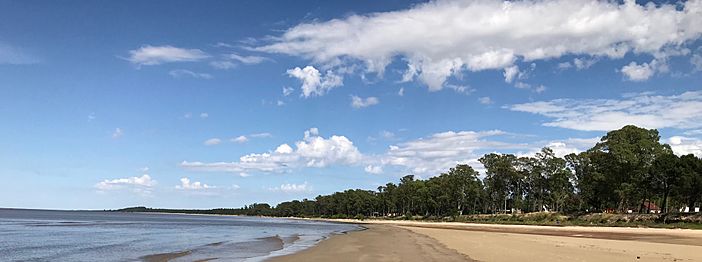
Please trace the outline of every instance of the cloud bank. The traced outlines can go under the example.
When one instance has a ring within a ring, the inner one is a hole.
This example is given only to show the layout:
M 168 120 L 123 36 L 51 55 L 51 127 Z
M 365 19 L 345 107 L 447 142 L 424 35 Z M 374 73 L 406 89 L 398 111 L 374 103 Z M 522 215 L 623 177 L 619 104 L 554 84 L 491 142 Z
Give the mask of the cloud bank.
M 303 23 L 288 29 L 269 44 L 252 48 L 259 51 L 284 54 L 301 57 L 326 67 L 342 67 L 361 62 L 366 72 L 381 73 L 395 59 L 401 58 L 407 67 L 402 80 L 418 79 L 433 91 L 442 89 L 448 77 L 460 75 L 463 70 L 475 71 L 511 68 L 518 60 L 531 61 L 557 58 L 567 55 L 576 55 L 588 59 L 592 57 L 622 58 L 626 53 L 649 54 L 658 58 L 679 52 L 691 41 L 698 39 L 702 32 L 702 0 L 693 0 L 678 4 L 651 4 L 640 5 L 631 0 L 621 3 L 609 1 L 569 0 L 541 1 L 480 1 L 440 0 L 414 6 L 404 10 L 351 16 L 327 21 Z M 514 80 L 515 73 L 512 68 L 505 71 L 505 81 Z M 307 87 L 319 86 L 320 81 L 309 81 Z M 580 63 L 579 68 L 586 68 L 588 63 Z M 319 73 L 307 72 L 319 79 Z
M 518 104 L 504 107 L 513 111 L 526 112 L 543 116 L 551 120 L 542 125 L 585 131 L 606 131 L 618 129 L 625 125 L 635 125 L 648 128 L 666 128 L 689 129 L 702 127 L 702 91 L 691 91 L 676 95 L 665 96 L 643 93 L 624 96 L 620 99 L 559 99 Z

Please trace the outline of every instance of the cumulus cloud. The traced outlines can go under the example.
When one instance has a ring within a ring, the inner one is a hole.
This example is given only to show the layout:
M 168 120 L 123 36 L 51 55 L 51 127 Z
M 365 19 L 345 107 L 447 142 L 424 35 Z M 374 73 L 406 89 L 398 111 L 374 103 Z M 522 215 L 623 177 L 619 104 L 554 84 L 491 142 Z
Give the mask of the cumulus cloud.
M 240 136 L 239 136 L 235 138 L 233 138 L 230 140 L 231 142 L 242 143 L 248 142 L 249 140 L 246 136 L 242 135 Z
M 506 83 L 512 83 L 515 78 L 519 73 L 519 69 L 518 66 L 514 65 L 514 66 L 507 67 L 504 69 L 504 73 L 503 73 L 505 80 Z
M 343 85 L 343 78 L 329 69 L 323 76 L 314 66 L 307 66 L 304 68 L 297 67 L 286 71 L 290 77 L 298 78 L 302 83 L 301 89 L 303 97 L 318 96 L 323 95 L 333 88 Z
M 363 108 L 378 104 L 381 101 L 376 97 L 372 97 L 362 98 L 355 95 L 351 96 L 351 106 L 356 109 Z
M 305 131 L 303 140 L 298 141 L 294 143 L 295 149 L 291 146 L 287 144 L 282 144 L 273 151 L 262 153 L 255 153 L 241 156 L 238 161 L 232 162 L 217 162 L 213 163 L 193 162 L 184 161 L 179 165 L 186 169 L 202 171 L 219 171 L 240 173 L 259 172 L 281 172 L 286 171 L 292 168 L 309 167 L 315 167 L 319 168 L 334 164 L 349 165 L 357 164 L 362 161 L 363 156 L 350 139 L 343 136 L 338 136 L 334 135 L 328 138 L 319 136 L 319 131 L 315 127 Z
M 364 168 L 365 172 L 372 174 L 382 174 L 383 172 L 383 170 L 381 166 L 368 165 Z
M 175 78 L 192 77 L 192 78 L 203 79 L 213 79 L 212 75 L 205 73 L 199 73 L 184 69 L 175 69 L 177 70 L 173 70 L 169 71 L 169 75 L 170 75 Z
M 311 186 L 306 182 L 302 183 L 304 184 L 281 184 L 281 185 L 277 187 L 269 188 L 270 191 L 280 192 L 287 193 L 304 193 L 311 192 L 312 190 Z
M 210 186 L 206 184 L 202 183 L 198 181 L 192 182 L 189 178 L 185 177 L 184 177 L 180 179 L 181 183 L 180 185 L 176 185 L 175 187 L 176 189 L 187 190 L 203 190 L 215 188 L 214 186 Z
M 151 178 L 148 174 L 143 174 L 142 176 L 138 177 L 121 178 L 109 180 L 107 179 L 95 184 L 95 188 L 101 191 L 115 190 L 128 188 L 138 192 L 149 192 L 152 186 L 156 185 L 156 181 Z
M 676 95 L 664 96 L 647 93 L 635 94 L 616 99 L 559 99 L 548 101 L 542 101 L 504 106 L 509 110 L 536 114 L 544 116 L 550 119 L 544 126 L 548 126 L 587 131 L 605 131 L 617 129 L 629 124 L 650 128 L 668 128 L 689 129 L 702 127 L 702 91 L 691 91 Z
M 702 32 L 702 1 L 695 0 L 672 4 L 649 4 L 641 5 L 632 0 L 622 2 L 577 0 L 533 1 L 478 1 L 440 0 L 413 6 L 409 9 L 360 15 L 352 15 L 344 18 L 298 24 L 276 37 L 272 43 L 253 48 L 258 51 L 287 54 L 302 57 L 324 66 L 344 66 L 351 63 L 361 62 L 367 71 L 380 73 L 395 59 L 401 59 L 407 63 L 407 70 L 403 75 L 403 80 L 419 79 L 431 90 L 441 90 L 448 77 L 459 75 L 464 70 L 475 71 L 510 68 L 517 60 L 530 61 L 558 58 L 567 55 L 581 55 L 589 57 L 620 58 L 631 52 L 638 54 L 665 55 L 664 49 L 682 49 L 688 43 L 699 38 Z
M 130 56 L 126 59 L 132 63 L 140 66 L 143 65 L 156 65 L 173 62 L 188 62 L 199 61 L 209 57 L 208 54 L 199 49 L 189 49 L 174 47 L 169 45 L 161 46 L 155 46 L 147 45 L 137 49 L 129 51 Z
M 207 139 L 207 140 L 203 142 L 203 144 L 208 146 L 217 145 L 221 143 L 222 142 L 221 139 L 217 138 L 210 138 L 212 139 Z
M 267 138 L 272 137 L 272 134 L 271 134 L 267 132 L 262 132 L 264 133 L 255 133 L 247 135 L 241 135 L 235 138 L 230 139 L 231 142 L 239 143 L 243 143 L 247 142 L 252 138 Z
M 702 157 L 702 140 L 695 138 L 686 137 L 680 136 L 673 136 L 668 139 L 668 143 L 675 154 L 682 155 L 693 154 L 698 157 Z
M 658 72 L 666 72 L 668 69 L 666 63 L 661 61 L 657 59 L 653 59 L 651 62 L 647 63 L 637 64 L 636 62 L 632 62 L 629 64 L 622 67 L 620 71 L 623 73 L 627 80 L 634 81 L 643 81 L 647 80 L 651 77 Z

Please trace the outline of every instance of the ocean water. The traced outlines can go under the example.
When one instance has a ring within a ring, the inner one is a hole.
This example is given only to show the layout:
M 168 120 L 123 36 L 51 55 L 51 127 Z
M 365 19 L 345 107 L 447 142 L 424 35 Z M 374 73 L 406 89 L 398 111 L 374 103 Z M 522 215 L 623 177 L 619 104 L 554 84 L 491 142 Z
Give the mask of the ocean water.
M 329 235 L 360 229 L 353 225 L 288 219 L 226 216 L 214 216 L 79 211 L 60 211 L 0 209 L 0 261 L 154 261 L 165 257 L 174 258 L 170 261 L 193 261 L 211 259 L 218 261 L 261 261 L 272 256 L 288 254 L 312 246 Z

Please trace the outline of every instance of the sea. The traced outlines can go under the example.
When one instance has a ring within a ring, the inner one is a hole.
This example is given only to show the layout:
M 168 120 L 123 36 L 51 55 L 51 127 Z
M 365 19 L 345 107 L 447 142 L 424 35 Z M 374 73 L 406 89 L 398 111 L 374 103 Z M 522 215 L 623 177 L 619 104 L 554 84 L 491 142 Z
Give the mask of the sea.
M 262 261 L 274 256 L 289 254 L 308 248 L 331 235 L 362 229 L 356 225 L 294 219 L 234 216 L 139 213 L 90 211 L 66 211 L 11 209 L 0 209 L 0 261 L 211 261 Z

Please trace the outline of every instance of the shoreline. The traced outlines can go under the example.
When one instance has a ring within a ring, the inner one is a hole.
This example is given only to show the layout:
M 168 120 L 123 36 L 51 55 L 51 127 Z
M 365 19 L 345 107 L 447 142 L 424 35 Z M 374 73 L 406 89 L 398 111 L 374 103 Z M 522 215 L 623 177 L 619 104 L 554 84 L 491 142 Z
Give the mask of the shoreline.
M 398 221 L 378 220 L 326 219 L 299 219 L 352 224 L 368 227 L 368 235 L 351 232 L 341 236 L 334 236 L 321 241 L 309 248 L 295 253 L 266 260 L 276 262 L 334 260 L 347 261 L 453 261 L 457 255 L 461 257 L 458 261 L 517 261 L 532 257 L 544 261 L 702 261 L 702 230 L 655 228 L 622 227 L 547 226 L 521 225 L 481 224 L 454 222 Z M 423 243 L 436 249 L 446 251 L 435 257 L 424 257 L 420 260 L 411 257 L 400 260 L 395 257 L 386 257 L 382 254 L 396 254 L 422 248 L 416 245 L 398 242 L 394 234 L 400 234 L 407 238 L 426 238 Z M 379 243 L 393 243 L 383 249 L 370 247 Z M 350 250 L 363 253 L 362 257 L 348 256 Z M 452 256 L 441 257 L 454 251 Z

